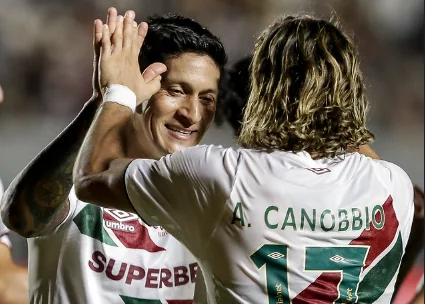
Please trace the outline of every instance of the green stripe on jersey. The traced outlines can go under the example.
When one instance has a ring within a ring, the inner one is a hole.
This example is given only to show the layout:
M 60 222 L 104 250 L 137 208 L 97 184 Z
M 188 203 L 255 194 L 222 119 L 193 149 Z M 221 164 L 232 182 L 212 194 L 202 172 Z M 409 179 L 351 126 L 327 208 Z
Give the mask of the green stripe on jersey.
M 82 234 L 86 235 L 100 241 L 101 242 L 108 245 L 117 247 L 117 245 L 111 238 L 103 226 L 103 216 L 102 209 L 96 205 L 88 204 L 77 214 L 73 220 Z
M 365 303 L 372 303 L 376 301 L 384 292 L 390 283 L 397 271 L 400 265 L 403 253 L 403 247 L 401 234 L 400 231 L 396 242 L 393 247 L 365 276 L 359 285 L 358 292 L 358 296 L 361 301 Z
M 125 304 L 161 304 L 163 303 L 159 300 L 153 300 L 136 298 L 120 295 L 121 298 Z

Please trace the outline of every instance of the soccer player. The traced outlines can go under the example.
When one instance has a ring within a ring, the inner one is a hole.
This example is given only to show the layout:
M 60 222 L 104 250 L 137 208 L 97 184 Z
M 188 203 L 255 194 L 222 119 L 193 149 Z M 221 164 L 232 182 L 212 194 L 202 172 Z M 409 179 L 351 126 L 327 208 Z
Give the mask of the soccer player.
M 193 298 L 197 263 L 192 254 L 160 226 L 149 226 L 134 213 L 88 204 L 76 198 L 72 186 L 72 170 L 76 154 L 95 114 L 101 97 L 96 74 L 98 52 L 94 61 L 93 96 L 70 125 L 25 168 L 9 187 L 3 205 L 2 216 L 9 227 L 28 239 L 29 247 L 30 303 L 152 303 L 191 303 Z M 133 116 L 121 130 L 126 142 L 125 153 L 130 157 L 141 154 L 146 157 L 155 158 L 198 143 L 213 119 L 216 105 L 220 72 L 227 59 L 222 43 L 212 33 L 195 21 L 178 15 L 168 15 L 150 18 L 148 22 L 151 28 L 138 61 L 145 77 L 138 80 L 160 89 L 143 107 L 139 107 Z M 111 7 L 107 24 L 111 30 L 123 24 L 115 9 Z M 98 19 L 95 24 L 95 41 L 100 41 L 102 34 L 102 23 Z M 166 69 L 160 84 L 158 77 L 148 81 L 149 75 Z M 119 147 L 111 143 L 107 150 L 114 150 Z M 134 49 L 136 57 L 140 49 Z
M 28 278 L 27 269 L 14 263 L 12 256 L 10 239 L 8 237 L 9 231 L 0 218 L 0 299 L 2 304 L 20 304 L 27 303 L 28 293 Z M 0 85 L 0 104 L 3 102 L 4 98 L 3 90 Z M 0 200 L 3 194 L 3 185 L 0 179 Z
M 221 97 L 216 116 L 220 121 L 227 121 L 237 135 L 241 127 L 243 111 L 249 96 L 249 66 L 253 56 L 246 56 L 235 63 L 231 68 L 226 71 L 226 82 L 222 82 L 223 99 Z M 395 286 L 393 299 L 410 270 L 414 270 L 414 263 L 417 259 L 423 248 L 424 230 L 423 231 L 424 219 L 424 192 L 416 185 L 414 185 L 414 198 L 415 210 L 412 228 L 410 233 L 408 242 L 406 247 L 406 251 L 401 264 L 399 274 Z M 379 159 L 377 155 L 369 146 L 364 146 L 359 150 L 364 154 L 372 158 Z
M 142 22 L 138 37 L 131 33 L 132 18 L 125 18 L 123 35 L 110 40 L 106 26 L 102 38 L 100 84 L 106 91 L 103 103 L 78 155 L 73 174 L 77 197 L 96 204 L 136 212 L 150 225 L 161 225 L 183 243 L 198 258 L 206 283 L 208 299 L 201 299 L 201 303 L 390 303 L 395 281 L 411 227 L 413 214 L 413 186 L 407 174 L 400 167 L 385 161 L 372 159 L 356 152 L 347 152 L 373 141 L 373 136 L 366 127 L 367 101 L 356 48 L 350 38 L 330 22 L 309 17 L 288 16 L 273 23 L 260 36 L 254 49 L 251 74 L 252 86 L 238 141 L 243 148 L 236 150 L 210 146 L 201 146 L 184 149 L 157 160 L 127 158 L 118 150 L 107 150 L 108 145 L 121 145 L 115 134 L 132 115 L 134 106 L 142 102 L 150 88 L 136 79 L 141 77 L 133 51 L 134 47 L 146 34 L 148 26 Z

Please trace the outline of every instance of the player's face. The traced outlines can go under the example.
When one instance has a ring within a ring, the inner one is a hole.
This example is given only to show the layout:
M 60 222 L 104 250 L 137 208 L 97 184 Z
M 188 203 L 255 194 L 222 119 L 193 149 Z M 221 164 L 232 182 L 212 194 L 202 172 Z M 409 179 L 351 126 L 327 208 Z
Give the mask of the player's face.
M 208 56 L 191 53 L 185 53 L 177 57 L 170 58 L 164 62 L 168 68 L 161 81 L 161 89 L 150 99 L 146 108 L 141 122 L 152 145 L 149 153 L 155 158 L 198 144 L 212 121 L 215 113 L 217 100 L 220 71 L 212 59 Z

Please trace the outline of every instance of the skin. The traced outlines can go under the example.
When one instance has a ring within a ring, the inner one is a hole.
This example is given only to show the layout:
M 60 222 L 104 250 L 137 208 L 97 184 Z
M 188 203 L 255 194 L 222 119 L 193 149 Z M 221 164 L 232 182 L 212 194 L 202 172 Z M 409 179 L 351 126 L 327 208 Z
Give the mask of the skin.
M 136 134 L 143 134 L 143 136 L 133 136 L 139 140 L 137 146 L 145 151 L 132 151 L 131 155 L 153 154 L 158 158 L 164 155 L 198 144 L 213 120 L 216 106 L 220 73 L 212 59 L 208 56 L 202 56 L 192 53 L 185 53 L 177 57 L 172 57 L 165 61 L 167 72 L 163 75 L 159 91 L 155 93 L 147 104 L 145 110 L 141 110 L 142 114 L 133 116 L 132 127 Z M 146 147 L 146 138 L 155 145 Z M 183 134 L 175 130 L 181 131 L 188 134 Z M 128 137 L 132 137 L 131 133 Z
M 134 158 L 124 158 L 127 156 L 121 151 L 114 151 L 105 149 L 109 144 L 113 143 L 119 146 L 123 144 L 117 140 L 121 126 L 132 114 L 130 109 L 115 103 L 108 103 L 103 105 L 96 120 L 93 124 L 79 153 L 74 170 L 74 180 L 77 196 L 81 199 L 104 207 L 115 208 L 134 212 L 133 208 L 128 199 L 124 183 L 124 174 L 128 165 Z M 138 104 L 142 103 L 143 97 L 139 96 L 141 92 L 150 92 L 154 90 L 140 83 L 136 84 L 125 75 L 113 74 L 113 67 L 118 66 L 117 62 L 121 62 L 120 68 L 126 70 L 135 68 L 134 59 L 131 59 L 131 51 L 122 46 L 121 53 L 111 51 L 110 46 L 111 42 L 106 39 L 101 42 L 105 52 L 104 67 L 111 74 L 100 75 L 101 83 L 105 86 L 111 83 L 123 84 L 135 92 L 138 98 Z M 378 157 L 375 152 L 368 146 L 361 146 L 359 152 L 378 160 Z M 124 21 L 124 30 L 132 21 L 131 16 Z M 124 34 L 124 39 L 131 40 L 131 36 Z M 108 37 L 106 29 L 102 37 Z M 142 30 L 139 35 L 146 35 Z M 119 57 L 129 58 L 125 61 Z M 115 40 L 119 45 L 122 41 Z M 157 75 L 163 73 L 158 71 Z M 118 132 L 113 135 L 113 131 Z
M 410 304 L 423 304 L 424 302 L 424 288 L 421 289 L 421 290 L 415 298 Z
M 395 289 L 394 298 L 398 291 L 404 280 L 413 266 L 424 245 L 424 193 L 419 187 L 415 185 L 414 188 L 414 197 L 415 211 L 411 230 L 405 252 L 401 263 L 398 277 L 395 285 Z
M 12 258 L 12 254 L 10 248 L 4 244 L 0 243 L 0 298 L 2 304 L 21 304 L 28 303 L 27 294 L 28 296 L 28 273 L 26 268 L 15 264 Z M 2 103 L 4 97 L 3 92 L 0 85 L 0 103 Z
M 137 70 L 133 71 L 132 77 L 154 89 L 149 95 L 142 97 L 144 101 L 150 98 L 145 107 L 140 106 L 137 113 L 132 115 L 113 132 L 118 137 L 124 139 L 121 147 L 106 142 L 106 149 L 131 156 L 141 154 L 151 158 L 158 158 L 167 153 L 173 152 L 179 149 L 197 144 L 201 139 L 214 117 L 218 86 L 219 70 L 208 56 L 201 56 L 190 53 L 185 53 L 178 57 L 169 58 L 165 63 L 155 63 L 141 73 L 137 63 Z M 2 202 L 2 217 L 7 227 L 24 237 L 32 237 L 44 235 L 59 225 L 66 217 L 69 211 L 69 206 L 67 197 L 72 186 L 72 172 L 77 154 L 102 99 L 101 89 L 99 85 L 98 68 L 101 41 L 104 28 L 102 21 L 96 20 L 94 24 L 93 41 L 94 56 L 93 95 L 70 125 L 51 143 L 33 159 L 13 181 L 5 193 Z M 109 8 L 107 17 L 108 37 L 112 36 L 118 23 L 122 32 L 122 16 L 118 16 L 116 8 Z M 189 136 L 178 136 L 166 127 L 171 127 L 195 131 Z M 136 44 L 131 53 L 137 58 L 142 40 L 135 39 Z M 133 26 L 129 28 L 137 35 L 139 28 Z M 158 73 L 166 72 L 162 80 Z M 118 36 L 114 36 L 111 41 L 115 41 Z
M 1 272 L 0 281 L 0 298 L 2 304 L 21 304 L 28 303 L 28 274 L 27 269 L 21 266 L 16 265 L 12 259 L 11 252 L 10 248 L 0 243 L 0 274 Z
M 160 63 L 149 67 L 143 73 L 137 72 L 143 77 L 138 79 L 144 83 L 153 82 L 157 94 L 150 98 L 145 107 L 139 107 L 138 112 L 129 116 L 119 129 L 125 140 L 125 145 L 118 150 L 130 154 L 142 153 L 150 157 L 157 157 L 198 143 L 213 120 L 216 104 L 220 72 L 211 58 L 191 53 L 184 53 L 178 57 L 169 58 L 164 64 Z M 94 22 L 93 42 L 94 54 L 93 95 L 70 125 L 52 142 L 32 160 L 10 185 L 2 201 L 2 217 L 8 227 L 24 237 L 34 237 L 46 234 L 60 224 L 68 214 L 69 210 L 68 194 L 72 186 L 72 172 L 77 154 L 102 99 L 98 76 L 98 66 L 103 28 L 103 24 L 99 19 Z M 24 302 L 9 302 L 13 303 L 27 303 L 28 278 L 26 269 L 14 265 L 10 257 L 10 249 L 0 245 L 1 262 L 0 267 L 0 300 L 11 299 Z M 107 36 L 113 35 L 119 17 L 115 8 L 111 8 L 108 12 L 107 22 L 109 31 Z M 192 130 L 194 132 L 188 136 L 177 134 L 169 128 Z M 166 71 L 163 78 L 156 73 Z M 107 150 L 114 150 L 114 147 L 107 146 Z M 3 260 L 3 250 L 6 256 Z

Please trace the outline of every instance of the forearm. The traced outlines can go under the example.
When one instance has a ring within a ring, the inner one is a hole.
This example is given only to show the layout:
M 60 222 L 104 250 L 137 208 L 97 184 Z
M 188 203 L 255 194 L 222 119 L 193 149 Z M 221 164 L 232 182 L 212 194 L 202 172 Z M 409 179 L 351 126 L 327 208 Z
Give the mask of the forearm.
M 5 304 L 13 304 L 28 303 L 28 272 L 26 268 L 21 266 L 16 265 L 13 261 L 10 249 L 0 243 L 0 303 Z
M 107 102 L 102 105 L 85 139 L 77 158 L 74 169 L 74 181 L 77 197 L 82 200 L 107 207 L 109 206 L 109 202 L 115 200 L 117 185 L 122 188 L 123 175 L 117 177 L 115 169 L 120 170 L 132 160 L 123 159 L 126 155 L 125 149 L 124 134 L 133 112 L 128 108 L 111 102 Z M 119 193 L 125 192 L 125 189 L 120 189 Z
M 11 267 L 13 268 L 2 271 L 2 275 L 0 279 L 0 299 L 2 304 L 21 304 L 28 303 L 28 273 L 26 268 L 18 266 Z
M 409 272 L 414 265 L 423 248 L 424 242 L 424 233 L 423 229 L 424 225 L 424 219 L 422 218 L 414 217 L 411 230 L 408 241 L 403 258 L 401 263 L 397 280 L 395 284 L 395 290 L 394 295 L 398 292 L 400 287 L 403 283 Z
M 72 186 L 72 170 L 79 149 L 96 112 L 97 104 L 94 96 L 83 108 L 77 116 L 58 137 L 57 137 L 31 161 L 13 181 L 5 193 L 2 200 L 2 217 L 6 226 L 25 237 L 31 237 L 39 235 L 46 231 L 53 229 L 68 211 L 67 197 Z

